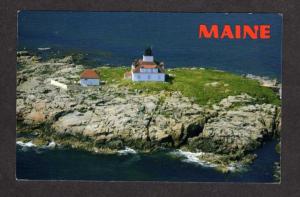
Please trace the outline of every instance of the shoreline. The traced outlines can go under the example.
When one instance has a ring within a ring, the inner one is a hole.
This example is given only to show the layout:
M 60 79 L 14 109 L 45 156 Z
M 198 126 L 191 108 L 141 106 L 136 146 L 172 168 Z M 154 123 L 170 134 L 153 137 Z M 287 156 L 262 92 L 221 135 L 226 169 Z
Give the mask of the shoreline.
M 55 150 L 58 151 L 77 151 L 88 154 L 101 156 L 102 155 L 118 157 L 127 156 L 131 161 L 131 158 L 137 158 L 144 157 L 148 157 L 152 155 L 162 155 L 159 157 L 167 157 L 170 159 L 174 159 L 183 163 L 191 164 L 196 167 L 198 166 L 205 169 L 211 169 L 221 174 L 235 173 L 242 174 L 246 173 L 252 168 L 254 168 L 256 161 L 250 164 L 235 164 L 229 165 L 225 167 L 223 165 L 221 169 L 221 167 L 214 164 L 200 159 L 196 156 L 204 153 L 193 153 L 180 150 L 164 149 L 158 150 L 154 152 L 138 152 L 132 149 L 126 147 L 124 150 L 120 150 L 116 152 L 112 153 L 97 153 L 89 151 L 78 149 L 70 149 L 58 146 L 50 148 L 46 146 L 39 147 L 35 146 L 31 146 L 25 147 L 19 143 L 18 144 L 19 148 L 17 148 L 17 151 L 25 152 L 32 151 L 36 152 L 36 154 L 49 154 L 46 152 Z M 275 171 L 274 177 L 274 181 L 280 181 L 280 175 L 278 175 L 278 161 L 276 160 L 273 167 Z M 256 151 L 255 150 L 255 154 L 259 154 L 258 155 L 257 159 L 265 156 L 260 154 L 263 154 Z M 274 139 L 273 139 L 265 144 L 274 143 Z M 271 149 L 264 146 L 259 149 Z M 281 172 L 279 168 L 279 173 Z
M 39 146 L 54 142 L 63 146 L 95 152 L 115 153 L 128 147 L 136 151 L 154 151 L 161 147 L 166 148 L 179 149 L 187 155 L 210 163 L 221 171 L 226 172 L 232 170 L 232 166 L 240 163 L 245 164 L 251 163 L 255 158 L 251 152 L 259 147 L 268 136 L 274 136 L 279 133 L 281 122 L 280 101 L 272 90 L 262 87 L 258 83 L 234 74 L 207 69 L 184 68 L 170 69 L 168 74 L 173 77 L 171 81 L 163 83 L 134 83 L 123 79 L 124 68 L 111 68 L 100 67 L 96 68 L 105 83 L 99 87 L 83 88 L 74 83 L 85 66 L 74 63 L 73 57 L 66 57 L 59 59 L 51 59 L 45 62 L 41 62 L 39 57 L 31 56 L 25 52 L 18 52 L 18 62 L 21 66 L 17 73 L 17 119 L 20 123 L 17 129 L 17 140 L 23 140 L 24 144 L 30 142 Z M 67 84 L 73 84 L 74 88 L 66 91 L 48 84 L 50 77 Z M 198 89 L 202 89 L 206 94 L 201 94 Z M 197 154 L 204 151 L 206 154 Z M 248 132 L 243 132 L 246 127 Z

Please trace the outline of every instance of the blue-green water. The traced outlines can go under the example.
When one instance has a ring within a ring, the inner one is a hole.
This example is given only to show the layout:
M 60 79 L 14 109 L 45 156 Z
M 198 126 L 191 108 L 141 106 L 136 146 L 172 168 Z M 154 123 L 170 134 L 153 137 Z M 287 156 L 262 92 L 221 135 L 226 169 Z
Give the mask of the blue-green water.
M 255 152 L 258 156 L 254 163 L 247 167 L 242 172 L 236 172 L 222 173 L 211 167 L 207 167 L 191 162 L 187 162 L 186 158 L 175 156 L 168 150 L 149 153 L 140 153 L 123 155 L 117 154 L 108 155 L 102 154 L 95 154 L 83 151 L 54 149 L 56 150 L 38 150 L 34 148 L 27 148 L 24 150 L 21 146 L 17 146 L 17 165 L 16 172 L 18 179 L 43 180 L 90 180 L 113 181 L 190 181 L 213 182 L 274 182 L 273 173 L 274 162 L 279 162 L 280 157 L 275 150 L 275 146 L 277 142 L 274 140 L 265 144 Z
M 242 74 L 248 73 L 253 74 L 274 77 L 280 79 L 282 61 L 281 63 L 282 16 L 278 14 L 250 14 L 192 13 L 169 13 L 125 12 L 58 12 L 21 11 L 18 16 L 18 48 L 35 50 L 40 47 L 49 47 L 57 53 L 63 53 L 67 51 L 73 51 L 87 54 L 88 58 L 92 59 L 104 64 L 123 65 L 129 66 L 135 58 L 140 58 L 145 48 L 149 45 L 153 47 L 155 58 L 165 62 L 166 67 L 198 66 L 214 68 Z M 242 25 L 271 24 L 271 39 L 267 40 L 254 40 L 248 39 L 244 40 L 216 39 L 207 40 L 198 38 L 198 28 L 199 24 L 205 24 L 209 25 L 216 24 L 222 25 L 227 24 L 233 25 L 238 24 Z

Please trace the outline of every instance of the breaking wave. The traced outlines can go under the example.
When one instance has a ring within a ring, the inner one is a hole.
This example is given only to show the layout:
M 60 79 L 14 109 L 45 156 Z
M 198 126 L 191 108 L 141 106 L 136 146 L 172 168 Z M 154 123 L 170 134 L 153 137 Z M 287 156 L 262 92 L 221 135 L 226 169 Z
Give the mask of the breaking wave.
M 206 153 L 200 152 L 195 153 L 191 152 L 179 150 L 177 150 L 170 153 L 173 154 L 173 155 L 181 157 L 183 162 L 192 163 L 200 165 L 207 167 L 216 167 L 217 165 L 211 163 L 200 159 L 198 158 Z
M 126 148 L 124 150 L 120 150 L 119 149 L 118 154 L 123 155 L 133 154 L 137 154 L 137 152 L 135 150 L 128 147 L 124 147 Z
M 214 168 L 219 166 L 217 165 L 212 163 L 204 160 L 201 160 L 200 157 L 201 156 L 207 153 L 202 152 L 197 152 L 197 153 L 185 151 L 179 150 L 175 150 L 177 151 L 172 151 L 171 154 L 179 157 L 180 159 L 181 157 L 181 161 L 194 164 L 199 165 L 206 167 L 210 167 Z M 238 163 L 237 164 L 233 163 L 227 166 L 227 170 L 232 172 L 236 171 L 240 171 L 244 170 L 244 166 Z
M 16 143 L 19 147 L 20 146 L 19 150 L 27 152 L 26 151 L 32 150 L 36 152 L 37 153 L 42 153 L 47 150 L 53 149 L 57 147 L 57 144 L 53 141 L 48 144 L 49 145 L 38 146 L 31 141 L 25 143 L 25 142 L 20 141 L 16 141 Z
M 49 47 L 44 47 L 44 48 L 41 47 L 37 49 L 40 51 L 44 51 L 52 49 Z
M 32 141 L 27 142 L 25 143 L 21 141 L 17 141 L 16 144 L 23 147 L 36 147 L 36 145 L 32 143 Z

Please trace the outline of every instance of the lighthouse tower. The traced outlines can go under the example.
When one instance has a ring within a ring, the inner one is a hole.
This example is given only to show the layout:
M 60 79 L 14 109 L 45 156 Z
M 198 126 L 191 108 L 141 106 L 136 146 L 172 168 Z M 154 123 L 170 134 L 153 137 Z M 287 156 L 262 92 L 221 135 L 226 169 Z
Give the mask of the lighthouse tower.
M 143 55 L 143 62 L 153 62 L 154 60 L 154 58 L 152 54 L 152 50 L 149 46 L 149 48 L 145 49 L 145 51 Z

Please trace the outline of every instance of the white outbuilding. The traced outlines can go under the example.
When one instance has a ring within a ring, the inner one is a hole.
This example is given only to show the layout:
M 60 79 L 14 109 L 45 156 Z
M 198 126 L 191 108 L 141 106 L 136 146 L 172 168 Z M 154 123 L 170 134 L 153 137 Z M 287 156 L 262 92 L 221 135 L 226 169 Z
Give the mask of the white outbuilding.
M 91 69 L 87 69 L 83 71 L 80 75 L 80 82 L 81 86 L 87 87 L 88 86 L 99 86 L 100 84 L 100 79 L 99 75 L 93 70 Z

